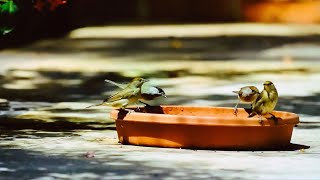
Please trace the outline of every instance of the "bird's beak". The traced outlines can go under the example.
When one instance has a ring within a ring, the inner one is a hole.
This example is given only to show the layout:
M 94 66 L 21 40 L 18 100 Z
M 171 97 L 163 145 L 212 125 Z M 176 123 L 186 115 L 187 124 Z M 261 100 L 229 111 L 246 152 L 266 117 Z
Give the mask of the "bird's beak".
M 240 92 L 238 91 L 231 91 L 234 93 L 238 94 Z

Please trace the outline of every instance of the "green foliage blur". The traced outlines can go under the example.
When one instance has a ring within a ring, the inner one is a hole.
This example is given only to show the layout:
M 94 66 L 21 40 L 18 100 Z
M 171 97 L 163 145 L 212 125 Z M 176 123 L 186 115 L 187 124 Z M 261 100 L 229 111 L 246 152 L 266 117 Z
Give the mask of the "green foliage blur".
M 0 0 L 0 15 L 8 14 L 10 15 L 14 14 L 18 11 L 18 7 L 13 0 Z M 12 27 L 2 26 L 0 26 L 0 35 L 5 35 L 11 32 L 13 29 Z
M 2 2 L 4 3 L 0 5 L 0 11 L 3 15 L 3 13 L 13 14 L 17 12 L 18 11 L 18 7 L 17 6 L 14 2 L 13 0 L 1 0 L 0 2 Z

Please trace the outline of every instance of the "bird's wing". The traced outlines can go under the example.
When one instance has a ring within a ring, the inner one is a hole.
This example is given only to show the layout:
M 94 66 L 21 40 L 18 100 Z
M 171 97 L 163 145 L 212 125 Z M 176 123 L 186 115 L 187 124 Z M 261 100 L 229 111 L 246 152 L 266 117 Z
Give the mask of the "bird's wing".
M 257 99 L 256 100 L 256 101 L 253 106 L 256 107 L 258 107 L 262 105 L 266 100 L 267 97 L 268 99 L 268 95 L 266 91 L 262 91 L 259 95 Z
M 277 92 L 270 92 L 269 95 L 270 100 L 272 101 L 276 100 L 277 96 L 278 98 Z
M 105 79 L 105 82 L 107 82 L 116 86 L 122 89 L 126 89 L 124 88 L 128 85 L 117 83 L 108 79 Z
M 137 96 L 140 91 L 140 88 L 126 88 L 117 93 L 104 100 L 104 102 L 111 102 L 116 101 L 122 99 L 126 99 L 130 98 L 134 96 Z
M 112 107 L 116 107 L 120 108 L 127 107 L 125 106 L 129 105 L 130 100 L 128 99 L 119 99 L 121 100 L 114 101 L 110 103 L 109 103 Z

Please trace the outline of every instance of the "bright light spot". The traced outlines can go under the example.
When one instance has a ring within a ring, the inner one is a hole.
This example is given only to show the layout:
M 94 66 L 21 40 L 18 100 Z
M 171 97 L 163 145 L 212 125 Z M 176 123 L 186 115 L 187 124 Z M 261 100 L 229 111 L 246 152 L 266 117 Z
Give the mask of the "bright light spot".
M 245 23 L 237 24 L 212 24 L 168 25 L 160 25 L 120 26 L 87 27 L 74 30 L 69 35 L 70 38 L 143 38 L 178 37 L 204 37 L 213 36 L 230 35 L 228 36 L 237 35 L 261 35 L 284 36 L 300 36 L 305 35 L 316 34 L 320 34 L 320 26 L 314 25 L 310 25 L 280 24 L 263 24 L 251 23 L 243 24 Z

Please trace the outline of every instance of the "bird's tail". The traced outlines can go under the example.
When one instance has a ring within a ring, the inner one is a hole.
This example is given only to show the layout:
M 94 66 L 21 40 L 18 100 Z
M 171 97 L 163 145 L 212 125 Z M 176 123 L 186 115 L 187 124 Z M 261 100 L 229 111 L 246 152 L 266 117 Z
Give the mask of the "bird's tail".
M 124 89 L 126 85 L 125 85 L 118 83 L 115 82 L 108 79 L 105 79 L 104 81 L 114 85 L 122 89 Z
M 105 103 L 99 103 L 101 104 L 96 104 L 88 106 L 85 108 L 89 108 L 103 105 Z

